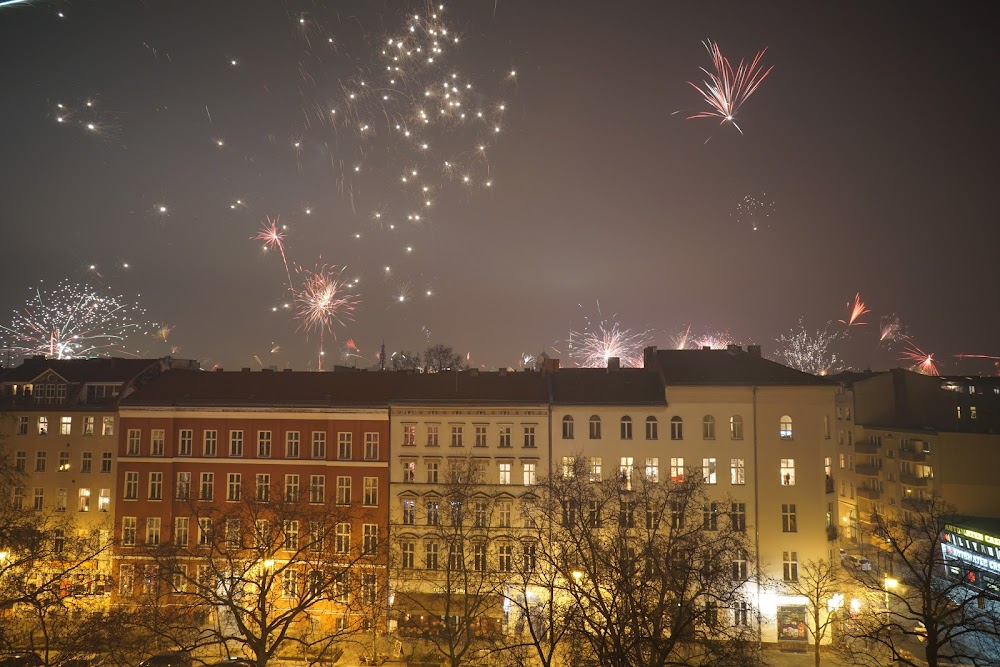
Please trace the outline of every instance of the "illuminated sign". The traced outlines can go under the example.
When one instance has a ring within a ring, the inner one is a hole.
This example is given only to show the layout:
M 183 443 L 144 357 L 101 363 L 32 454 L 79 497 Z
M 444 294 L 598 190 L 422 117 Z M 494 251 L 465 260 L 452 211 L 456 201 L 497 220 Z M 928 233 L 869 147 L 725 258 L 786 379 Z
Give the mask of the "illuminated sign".
M 1000 547 L 1000 538 L 977 531 L 967 529 L 952 525 L 947 525 L 946 529 L 954 533 L 965 536 L 965 537 L 995 546 Z
M 975 566 L 981 569 L 990 571 L 994 573 L 1000 574 L 1000 561 L 960 548 L 950 544 L 942 544 L 942 551 L 946 558 L 950 557 Z

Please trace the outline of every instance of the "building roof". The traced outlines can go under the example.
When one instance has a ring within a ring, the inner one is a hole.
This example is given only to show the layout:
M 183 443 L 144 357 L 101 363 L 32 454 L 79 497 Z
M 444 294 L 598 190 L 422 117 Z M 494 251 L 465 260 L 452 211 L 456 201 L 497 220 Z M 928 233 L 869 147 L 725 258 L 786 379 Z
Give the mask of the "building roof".
M 794 369 L 764 358 L 757 353 L 746 352 L 738 348 L 723 350 L 655 350 L 655 360 L 666 385 L 754 386 L 765 385 L 792 386 L 819 386 L 832 384 L 829 380 Z
M 20 365 L 11 369 L 1 377 L 4 383 L 30 383 L 49 371 L 53 371 L 69 383 L 122 383 L 131 380 L 152 366 L 161 364 L 161 359 L 103 358 L 73 359 L 51 359 L 36 356 L 27 359 Z
M 485 403 L 528 404 L 548 402 L 547 380 L 543 374 L 530 372 L 515 373 L 467 371 L 423 374 L 403 371 L 367 372 L 253 372 L 246 370 L 238 372 L 172 370 L 164 373 L 157 379 L 122 401 L 122 406 L 228 406 L 383 407 L 399 402 L 424 404 L 440 402 L 480 404 Z
M 996 537 L 1000 536 L 1000 518 L 996 518 L 972 516 L 965 516 L 957 520 L 956 523 L 960 527 L 976 531 Z
M 557 370 L 550 374 L 552 391 L 552 403 L 566 405 L 666 405 L 664 386 L 658 374 L 650 370 L 621 368 L 612 369 L 568 368 Z

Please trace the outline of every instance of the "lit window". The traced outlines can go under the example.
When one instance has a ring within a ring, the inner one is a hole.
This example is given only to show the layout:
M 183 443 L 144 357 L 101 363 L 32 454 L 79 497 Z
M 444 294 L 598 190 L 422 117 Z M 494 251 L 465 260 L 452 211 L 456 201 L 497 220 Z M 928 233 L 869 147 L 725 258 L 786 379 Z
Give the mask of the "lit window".
M 602 480 L 602 457 L 590 457 L 589 461 L 590 467 L 590 482 L 596 482 Z
M 499 483 L 505 485 L 511 484 L 511 463 L 499 463 Z
M 412 424 L 403 425 L 403 437 L 402 446 L 415 446 L 416 425 Z
M 671 481 L 676 482 L 684 482 L 684 457 L 671 457 L 670 473 Z
M 712 458 L 703 458 L 703 479 L 706 484 L 717 484 L 717 463 L 716 458 Z
M 780 439 L 790 439 L 793 437 L 792 420 L 790 416 L 785 415 L 781 417 L 780 422 L 779 429 Z
M 71 435 L 72 431 L 72 416 L 65 416 L 60 418 L 60 435 Z
M 795 463 L 794 459 L 780 459 L 780 474 L 781 484 L 787 486 L 791 486 L 795 485 Z
M 632 489 L 632 476 L 634 465 L 634 457 L 621 457 L 620 460 L 619 477 L 625 489 Z
M 659 472 L 658 457 L 648 457 L 644 460 L 646 461 L 645 470 L 645 474 L 647 481 L 654 482 L 654 483 L 659 481 Z

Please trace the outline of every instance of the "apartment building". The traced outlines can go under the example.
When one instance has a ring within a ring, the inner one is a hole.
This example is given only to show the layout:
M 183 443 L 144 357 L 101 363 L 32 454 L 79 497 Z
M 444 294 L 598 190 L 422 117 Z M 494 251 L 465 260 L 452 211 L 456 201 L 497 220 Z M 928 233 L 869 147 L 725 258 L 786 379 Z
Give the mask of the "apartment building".
M 95 536 L 105 545 L 111 533 L 116 493 L 115 474 L 117 437 L 119 430 L 117 411 L 120 400 L 171 367 L 198 367 L 195 362 L 167 358 L 155 359 L 95 358 L 91 359 L 49 359 L 35 355 L 0 377 L 0 437 L 10 452 L 16 469 L 24 475 L 23 484 L 5 491 L 13 494 L 13 505 L 59 521 L 55 537 L 68 530 Z M 106 593 L 105 581 L 110 573 L 110 555 L 109 551 L 76 575 L 70 586 L 78 593 Z

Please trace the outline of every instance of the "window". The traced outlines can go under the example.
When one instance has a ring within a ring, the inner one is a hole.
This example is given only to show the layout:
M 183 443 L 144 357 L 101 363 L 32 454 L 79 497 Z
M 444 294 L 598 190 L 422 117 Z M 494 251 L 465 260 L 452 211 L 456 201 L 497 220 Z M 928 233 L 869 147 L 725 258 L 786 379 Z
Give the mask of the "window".
M 536 427 L 533 425 L 523 426 L 524 448 L 535 448 L 536 444 L 535 443 Z
M 734 581 L 746 581 L 748 578 L 748 573 L 747 554 L 744 552 L 737 552 L 736 556 L 732 562 L 732 576 Z
M 270 501 L 270 474 L 256 474 L 255 483 L 255 501 L 265 503 Z
M 190 496 L 191 476 L 191 472 L 178 472 L 175 490 L 175 496 L 177 500 L 187 500 Z
M 101 488 L 99 493 L 98 506 L 98 512 L 108 512 L 110 509 L 111 496 L 110 492 L 110 488 Z
M 680 416 L 675 416 L 670 419 L 671 429 L 671 440 L 683 440 L 683 422 Z
M 513 569 L 513 545 L 509 544 L 501 544 L 498 548 L 498 569 L 502 572 L 511 572 Z
M 33 511 L 42 511 L 44 506 L 44 488 L 34 488 L 33 505 Z
M 351 505 L 351 476 L 337 476 L 336 499 L 336 503 L 339 505 Z
M 102 435 L 107 436 L 114 436 L 114 430 L 115 418 L 112 416 L 106 416 L 102 418 Z
M 378 460 L 379 456 L 379 434 L 376 432 L 365 432 L 364 459 L 367 460 Z
M 299 498 L 299 474 L 286 474 L 284 480 L 285 491 L 284 496 L 286 502 L 298 502 Z
M 161 523 L 160 517 L 150 517 L 146 519 L 146 545 L 157 545 L 160 543 Z
M 122 534 L 121 541 L 123 546 L 136 546 L 136 541 L 137 521 L 136 517 L 123 517 L 122 522 Z
M 589 457 L 590 478 L 589 476 L 591 482 L 596 482 L 602 480 L 602 457 Z
M 677 502 L 671 502 L 671 527 L 674 529 L 683 529 L 685 524 L 685 519 L 683 505 Z
M 731 458 L 731 485 L 743 485 L 746 483 L 745 470 L 745 460 L 741 458 Z
M 620 439 L 625 440 L 632 440 L 632 419 L 628 416 L 623 416 L 620 421 Z
M 511 448 L 511 441 L 512 427 L 508 425 L 501 425 L 499 428 L 499 438 L 498 447 L 503 448 Z
M 258 437 L 257 458 L 270 458 L 272 449 L 272 431 L 258 431 Z
M 403 435 L 402 446 L 406 447 L 415 446 L 416 425 L 412 424 L 405 424 L 403 427 Z
M 439 425 L 427 425 L 427 447 L 439 447 Z
M 163 456 L 165 451 L 165 429 L 151 429 L 151 435 L 150 456 Z
M 47 435 L 48 431 L 48 416 L 39 416 L 37 419 L 37 431 L 39 435 Z
M 671 457 L 670 472 L 671 481 L 676 482 L 683 482 L 685 473 L 684 466 L 684 461 L 683 457 Z
M 203 455 L 206 457 L 212 457 L 217 456 L 218 432 L 215 430 L 206 430 L 203 434 Z
M 739 415 L 733 415 L 730 420 L 730 432 L 731 440 L 743 440 L 743 418 Z
M 426 504 L 426 520 L 428 526 L 435 526 L 439 525 L 439 517 L 440 505 L 438 501 L 428 501 Z
M 346 554 L 350 552 L 351 540 L 351 523 L 342 522 L 335 525 L 335 552 L 339 554 Z
M 402 502 L 402 523 L 405 525 L 415 525 L 415 501 L 411 499 L 404 499 Z
M 708 458 L 703 458 L 703 468 L 702 473 L 704 482 L 708 484 L 717 484 L 717 460 L 713 456 Z
M 13 509 L 19 511 L 23 510 L 24 506 L 24 502 L 25 492 L 24 488 L 20 487 L 15 487 L 13 493 Z
M 162 500 L 163 486 L 163 472 L 149 472 L 148 496 L 149 500 Z
M 523 482 L 525 486 L 535 485 L 536 481 L 536 473 L 537 463 L 523 463 Z
M 127 500 L 136 500 L 138 497 L 138 472 L 125 472 L 125 486 L 123 498 Z
M 592 415 L 589 420 L 589 435 L 590 439 L 601 439 L 601 422 L 600 417 L 596 415 Z
M 474 570 L 478 572 L 484 572 L 487 568 L 487 547 L 485 543 L 475 543 L 473 546 L 474 557 L 473 562 Z
M 975 406 L 970 406 L 969 411 L 970 409 L 970 419 L 974 419 L 973 420 L 977 419 L 977 407 Z
M 703 439 L 708 440 L 715 440 L 715 418 L 711 415 L 707 415 L 703 417 Z
M 291 459 L 297 459 L 300 455 L 300 431 L 287 431 L 285 434 L 285 457 Z
M 67 508 L 67 504 L 68 490 L 65 488 L 58 488 L 56 495 L 55 511 L 60 512 L 65 512 Z
M 561 525 L 565 527 L 571 527 L 575 524 L 575 519 L 578 509 L 578 503 L 574 500 L 561 500 L 561 507 L 562 512 L 561 521 Z
M 137 456 L 140 454 L 141 438 L 141 431 L 138 429 L 129 429 L 127 433 L 127 442 L 126 455 L 131 456 Z
M 200 474 L 200 482 L 199 499 L 203 501 L 210 501 L 214 499 L 214 473 L 208 472 L 204 472 Z
M 416 462 L 413 460 L 404 460 L 401 462 L 402 466 L 402 479 L 403 483 L 411 483 L 415 482 L 415 470 Z
M 512 503 L 509 501 L 501 501 L 497 503 L 498 512 L 499 526 L 502 528 L 510 528 L 512 525 L 511 521 L 512 511 Z M 486 523 L 484 515 L 483 527 L 485 527 Z M 485 516 L 485 503 L 483 503 L 484 507 L 484 514 Z
M 175 517 L 174 532 L 173 536 L 175 546 L 182 547 L 187 547 L 189 539 L 189 517 Z
M 464 443 L 463 440 L 463 425 L 452 425 L 451 428 L 450 447 L 462 447 Z
M 378 496 L 378 477 L 365 477 L 363 481 L 363 505 L 371 507 L 378 506 L 379 499 Z
M 293 598 L 298 596 L 299 586 L 299 571 L 291 569 L 285 569 L 282 574 L 282 595 L 287 598 Z
M 326 458 L 326 432 L 322 431 L 312 431 L 312 438 L 311 455 L 313 459 L 318 459 L 322 460 Z
M 660 511 L 651 508 L 647 508 L 646 513 L 646 530 L 656 530 L 659 528 L 660 518 Z
M 782 528 L 783 532 L 797 532 L 796 504 L 782 504 Z
M 562 476 L 565 478 L 571 478 L 575 476 L 575 457 L 571 456 L 563 456 L 561 460 L 562 464 Z
M 377 552 L 379 543 L 378 528 L 377 524 L 363 524 L 363 549 L 365 554 L 374 554 Z
M 234 430 L 230 432 L 230 437 L 229 456 L 234 457 L 243 457 L 243 430 Z
M 401 542 L 401 564 L 403 569 L 413 569 L 415 566 L 415 542 L 411 540 L 405 540 Z
M 708 530 L 718 530 L 718 504 L 714 502 L 703 504 L 703 529 Z
M 646 440 L 658 440 L 658 420 L 652 416 L 648 416 L 645 421 L 645 434 Z
M 439 477 L 439 461 L 427 461 L 427 483 L 432 484 L 438 483 Z
M 69 471 L 71 466 L 70 465 L 69 456 L 70 458 L 70 452 L 66 451 L 59 451 L 59 459 L 58 470 L 64 472 Z
M 799 578 L 798 575 L 798 567 L 797 552 L 792 551 L 790 552 L 783 552 L 783 580 L 787 582 L 797 582 Z
M 734 625 L 744 627 L 749 626 L 749 603 L 745 601 L 739 601 L 735 603 L 734 612 Z
M 45 472 L 46 466 L 46 457 L 47 455 L 45 451 L 37 451 L 35 457 L 36 461 L 35 466 L 35 472 Z
M 733 530 L 746 531 L 746 503 L 732 503 L 731 506 L 730 518 Z
M 574 421 L 572 416 L 567 415 L 562 418 L 562 439 L 574 439 Z
M 425 543 L 425 568 L 429 570 L 434 570 L 438 569 L 439 546 L 437 542 L 429 541 Z
M 299 522 L 296 520 L 284 520 L 283 524 L 284 542 L 283 547 L 285 550 L 296 551 L 299 547 Z
M 535 571 L 537 562 L 536 553 L 536 546 L 531 543 L 524 543 L 522 546 L 522 559 L 523 572 L 530 573 Z
M 792 420 L 790 416 L 785 415 L 781 417 L 779 427 L 779 434 L 781 439 L 790 439 L 793 437 Z
M 72 435 L 72 416 L 64 416 L 60 418 L 60 435 Z
M 795 466 L 794 459 L 780 459 L 780 481 L 782 485 L 789 486 L 795 485 Z
M 110 473 L 112 468 L 112 452 L 103 452 L 102 454 L 102 458 L 101 473 Z
M 229 473 L 227 476 L 227 491 L 226 500 L 232 502 L 241 501 L 241 473 Z
M 28 431 L 29 419 L 27 416 L 18 416 L 17 432 L 16 430 L 17 435 L 27 435 Z
M 95 417 L 91 416 L 86 416 L 88 417 L 83 417 L 83 432 L 82 432 L 84 436 L 93 436 L 95 431 Z
M 338 432 L 338 445 L 337 456 L 338 460 L 351 460 L 352 458 L 353 433 L 349 432 Z
M 178 456 L 191 456 L 193 449 L 193 430 L 189 429 L 179 429 L 178 450 Z
M 634 467 L 634 457 L 629 457 L 620 457 L 619 478 L 625 489 L 631 490 L 632 486 L 632 479 Z
M 78 511 L 83 512 L 90 512 L 90 502 L 91 492 L 89 488 L 80 488 L 78 495 Z
M 309 488 L 310 502 L 313 503 L 325 503 L 325 475 L 311 475 Z
M 198 519 L 198 527 L 199 531 L 198 536 L 198 545 L 201 547 L 207 547 L 211 545 L 213 529 L 212 517 L 202 517 Z
M 499 463 L 499 483 L 503 485 L 507 485 L 511 484 L 511 470 L 512 464 L 508 462 L 504 463 Z
M 26 469 L 26 451 L 17 451 L 15 461 L 15 470 L 19 472 L 24 472 Z
M 633 528 L 635 525 L 635 503 L 631 501 L 622 501 L 619 506 L 619 526 L 625 528 Z

